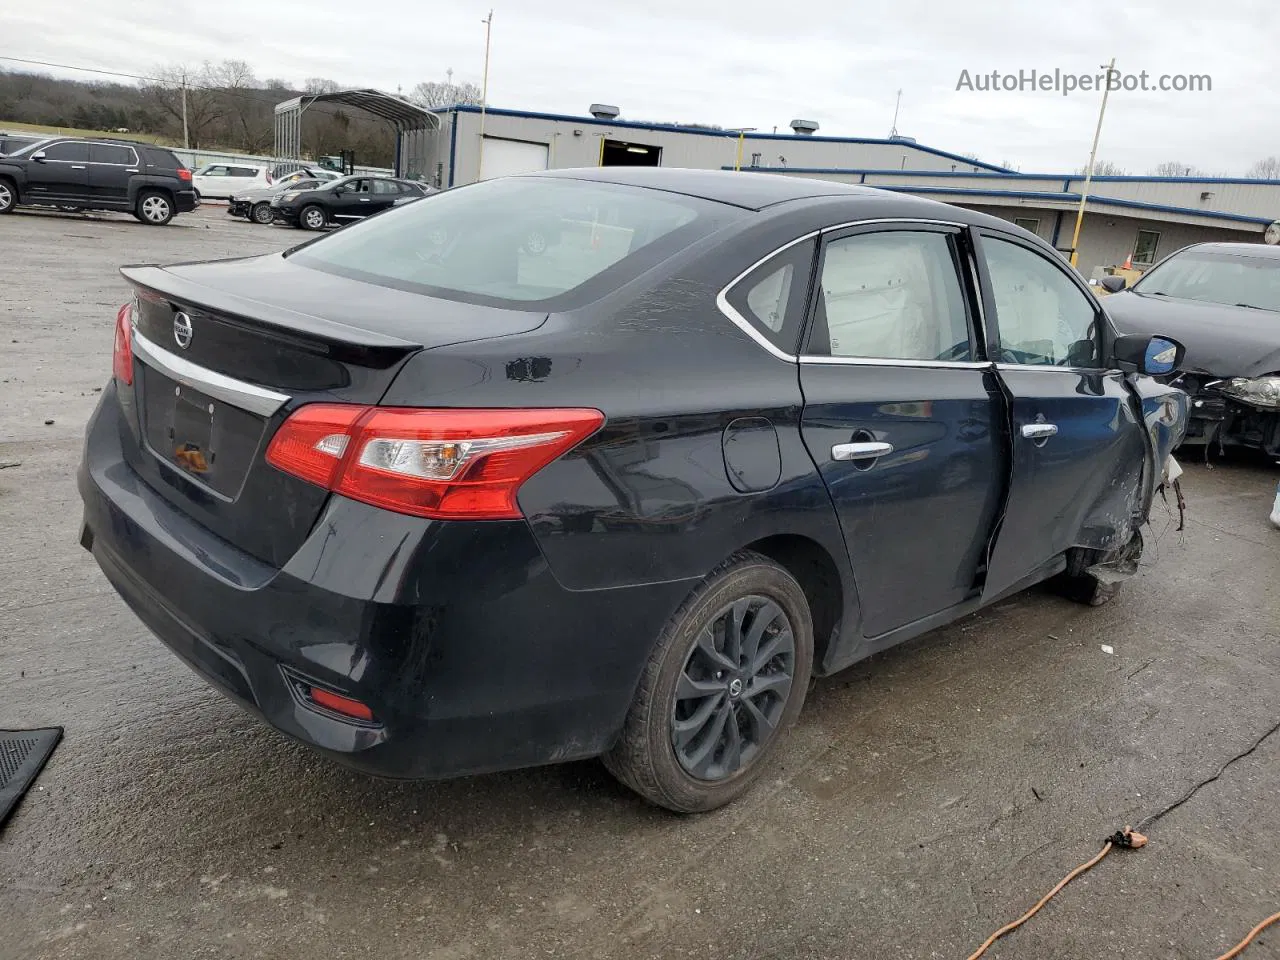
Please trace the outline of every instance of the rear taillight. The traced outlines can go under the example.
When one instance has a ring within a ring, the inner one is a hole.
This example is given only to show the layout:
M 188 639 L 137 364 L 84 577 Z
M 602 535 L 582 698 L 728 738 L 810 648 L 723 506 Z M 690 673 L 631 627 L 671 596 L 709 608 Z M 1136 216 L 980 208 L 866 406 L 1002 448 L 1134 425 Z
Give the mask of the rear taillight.
M 508 519 L 522 516 L 515 497 L 522 483 L 595 432 L 605 420 L 602 412 L 592 409 L 435 409 L 359 407 L 347 405 L 315 404 L 299 408 L 281 425 L 270 444 L 265 458 L 279 469 L 350 498 L 401 513 L 437 519 Z
M 113 374 L 116 380 L 126 385 L 132 385 L 133 381 L 132 331 L 134 303 L 127 303 L 118 309 L 115 325 L 113 356 Z
M 187 182 L 192 182 L 192 173 L 189 169 L 183 168 L 179 168 L 177 172 L 178 179 Z

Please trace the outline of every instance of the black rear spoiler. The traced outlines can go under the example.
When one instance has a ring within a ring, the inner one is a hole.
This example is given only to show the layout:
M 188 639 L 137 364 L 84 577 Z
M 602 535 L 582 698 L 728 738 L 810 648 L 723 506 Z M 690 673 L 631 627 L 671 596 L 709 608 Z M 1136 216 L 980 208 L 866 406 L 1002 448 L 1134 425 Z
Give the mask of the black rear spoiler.
M 425 344 L 368 330 L 261 302 L 181 277 L 158 265 L 126 265 L 119 270 L 122 276 L 132 284 L 163 299 L 188 303 L 247 324 L 294 335 L 300 338 L 357 349 L 405 352 L 424 348 Z

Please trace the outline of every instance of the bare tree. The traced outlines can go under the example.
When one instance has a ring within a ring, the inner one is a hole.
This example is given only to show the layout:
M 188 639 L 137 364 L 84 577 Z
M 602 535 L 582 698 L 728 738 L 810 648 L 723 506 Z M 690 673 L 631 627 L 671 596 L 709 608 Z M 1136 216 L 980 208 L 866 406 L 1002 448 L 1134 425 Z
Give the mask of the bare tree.
M 1150 170 L 1151 176 L 1168 177 L 1185 177 L 1204 176 L 1203 171 L 1195 166 L 1178 161 L 1163 161 Z
M 1107 176 L 1123 176 L 1128 173 L 1118 165 L 1110 161 L 1099 159 L 1095 161 L 1092 175 L 1096 177 Z M 1087 172 L 1087 167 L 1079 167 L 1074 172 L 1079 176 L 1084 176 Z
M 417 84 L 409 94 L 409 99 L 414 103 L 426 109 L 434 109 L 457 105 L 479 105 L 482 99 L 482 91 L 477 84 L 470 82 L 453 83 L 452 81 L 425 81 Z
M 220 90 L 222 108 L 231 128 L 228 132 L 248 153 L 258 153 L 267 148 L 272 140 L 271 120 L 268 112 L 271 106 L 260 92 L 261 86 L 247 61 L 229 59 L 210 69 L 210 80 Z
M 154 70 L 156 81 L 142 87 L 146 100 L 167 118 L 169 127 L 181 138 L 183 131 L 183 91 L 186 91 L 186 127 L 191 147 L 197 147 L 208 141 L 217 122 L 222 119 L 225 111 L 212 66 L 207 61 L 198 68 L 187 65 L 171 65 Z
M 1246 177 L 1261 179 L 1280 179 L 1280 157 L 1271 156 L 1254 163 L 1246 173 Z
M 302 87 L 305 94 L 323 94 L 339 92 L 342 88 L 341 85 L 330 79 L 318 77 L 313 77 L 305 79 Z

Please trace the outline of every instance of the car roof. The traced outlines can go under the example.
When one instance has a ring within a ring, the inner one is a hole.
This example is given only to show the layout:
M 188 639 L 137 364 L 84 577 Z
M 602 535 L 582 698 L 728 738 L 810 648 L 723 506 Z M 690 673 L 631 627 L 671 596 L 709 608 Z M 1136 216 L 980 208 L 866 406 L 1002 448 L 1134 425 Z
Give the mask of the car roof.
M 644 187 L 692 196 L 754 210 L 759 210 L 777 203 L 823 196 L 857 196 L 877 193 L 871 188 L 831 181 L 771 174 L 676 168 L 638 167 L 596 167 L 539 171 L 522 176 L 556 177 Z
M 1199 251 L 1276 259 L 1280 259 L 1280 246 L 1261 243 L 1239 242 L 1209 242 L 1190 245 L 1177 253 L 1181 253 L 1193 250 Z
M 901 218 L 939 221 L 967 225 L 1034 237 L 1007 220 L 976 211 L 887 189 L 818 179 L 744 171 L 713 171 L 673 168 L 610 168 L 606 167 L 540 171 L 519 175 L 561 178 L 637 186 L 697 197 L 757 211 L 800 201 L 841 201 L 842 216 L 850 222 L 866 219 Z

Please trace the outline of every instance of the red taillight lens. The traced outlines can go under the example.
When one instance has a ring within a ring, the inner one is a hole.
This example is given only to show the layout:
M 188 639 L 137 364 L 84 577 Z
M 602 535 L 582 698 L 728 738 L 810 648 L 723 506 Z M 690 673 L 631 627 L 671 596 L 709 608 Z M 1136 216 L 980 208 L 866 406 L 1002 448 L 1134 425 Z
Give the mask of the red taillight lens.
M 127 303 L 119 308 L 115 324 L 113 355 L 113 374 L 116 380 L 126 385 L 133 385 L 133 360 L 131 339 L 133 322 L 133 303 Z
M 185 168 L 179 168 L 177 172 L 178 179 L 187 182 L 192 182 L 192 171 Z
M 269 446 L 266 460 L 280 469 L 348 497 L 396 512 L 438 519 L 508 519 L 522 516 L 515 498 L 524 481 L 596 431 L 605 420 L 601 411 L 590 409 L 417 409 L 318 404 L 301 407 L 280 427 Z
M 300 407 L 277 431 L 268 448 L 266 459 L 275 467 L 322 487 L 333 489 L 358 420 L 371 408 L 349 405 L 314 404 Z

